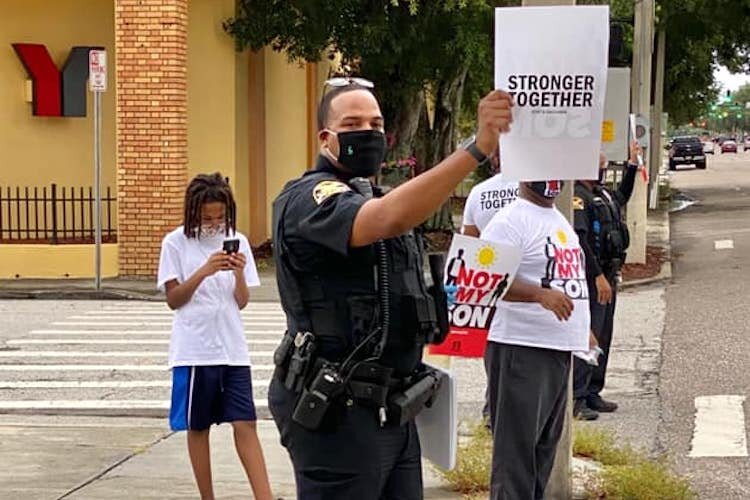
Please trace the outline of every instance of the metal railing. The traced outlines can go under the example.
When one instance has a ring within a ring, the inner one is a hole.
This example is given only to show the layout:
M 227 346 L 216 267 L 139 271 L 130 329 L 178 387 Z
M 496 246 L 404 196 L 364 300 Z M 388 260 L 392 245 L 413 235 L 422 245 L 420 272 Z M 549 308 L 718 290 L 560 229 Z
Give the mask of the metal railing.
M 95 200 L 92 187 L 59 187 L 54 183 L 49 186 L 20 187 L 0 186 L 0 244 L 87 244 L 94 243 Z M 102 242 L 113 243 L 117 241 L 116 216 L 116 196 L 112 195 L 111 188 L 107 187 L 102 196 Z

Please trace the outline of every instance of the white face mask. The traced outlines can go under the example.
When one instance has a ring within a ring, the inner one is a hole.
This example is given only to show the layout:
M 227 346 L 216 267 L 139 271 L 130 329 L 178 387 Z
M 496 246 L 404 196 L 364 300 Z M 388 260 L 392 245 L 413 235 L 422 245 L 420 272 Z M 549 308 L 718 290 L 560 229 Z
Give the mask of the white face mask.
M 226 232 L 226 223 L 221 223 L 217 225 L 204 225 L 206 224 L 200 226 L 200 238 L 214 238 L 218 236 L 223 236 Z

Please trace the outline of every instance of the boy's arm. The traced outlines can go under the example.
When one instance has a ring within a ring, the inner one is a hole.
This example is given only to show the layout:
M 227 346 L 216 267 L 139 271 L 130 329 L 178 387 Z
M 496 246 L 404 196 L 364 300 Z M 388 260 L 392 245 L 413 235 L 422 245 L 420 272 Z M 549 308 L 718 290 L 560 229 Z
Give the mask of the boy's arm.
M 239 253 L 230 255 L 230 265 L 234 272 L 235 276 L 235 282 L 234 297 L 239 309 L 244 309 L 247 305 L 249 301 L 249 288 L 248 288 L 244 270 L 247 263 L 247 257 L 241 252 L 237 252 Z
M 228 269 L 229 263 L 229 257 L 223 250 L 212 255 L 204 265 L 197 270 L 184 282 L 180 283 L 175 279 L 166 282 L 165 286 L 168 306 L 173 310 L 179 309 L 190 301 L 193 295 L 204 279 L 212 275 L 221 270 Z

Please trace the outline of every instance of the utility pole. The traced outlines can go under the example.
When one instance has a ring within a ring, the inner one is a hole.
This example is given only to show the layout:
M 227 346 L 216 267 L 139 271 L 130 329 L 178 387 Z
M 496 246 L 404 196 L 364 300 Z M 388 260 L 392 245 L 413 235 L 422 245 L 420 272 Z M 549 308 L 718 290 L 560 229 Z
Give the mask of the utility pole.
M 662 139 L 662 121 L 664 94 L 665 60 L 666 42 L 666 32 L 663 28 L 659 30 L 657 38 L 657 53 L 656 68 L 653 111 L 651 115 L 652 132 L 651 137 L 651 151 L 649 157 L 649 167 L 651 186 L 651 190 L 649 198 L 649 209 L 656 209 L 658 206 L 659 175 L 662 163 L 663 154 Z
M 644 117 L 650 117 L 651 82 L 654 29 L 655 5 L 655 0 L 641 0 L 635 3 L 635 18 L 633 52 L 633 64 L 631 90 L 631 111 Z M 627 206 L 627 222 L 631 238 L 627 261 L 631 263 L 645 263 L 646 259 L 647 209 L 648 186 L 639 176 L 636 180 L 633 194 Z M 656 123 L 652 120 L 650 125 L 652 129 Z M 656 145 L 653 141 L 650 145 L 653 150 Z M 649 157 L 647 151 L 645 157 Z
M 565 421 L 562 434 L 558 444 L 554 463 L 544 497 L 549 500 L 569 500 L 572 496 L 571 464 L 572 454 L 572 406 L 573 392 L 572 363 L 569 375 L 567 401 L 565 413 Z M 556 206 L 573 226 L 573 205 L 572 201 L 574 189 L 574 180 L 567 180 L 562 193 L 557 197 Z M 577 0 L 522 0 L 522 6 L 546 6 L 575 5 Z M 513 456 L 505 458 L 512 460 Z

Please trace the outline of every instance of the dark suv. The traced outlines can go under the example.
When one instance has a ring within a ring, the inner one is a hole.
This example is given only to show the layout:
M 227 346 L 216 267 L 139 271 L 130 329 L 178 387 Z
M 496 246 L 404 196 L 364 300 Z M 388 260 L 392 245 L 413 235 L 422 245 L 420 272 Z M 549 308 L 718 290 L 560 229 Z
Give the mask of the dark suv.
M 694 164 L 699 169 L 706 169 L 706 158 L 701 141 L 697 136 L 682 136 L 673 138 L 669 153 L 669 170 L 676 170 L 677 165 L 686 164 Z

